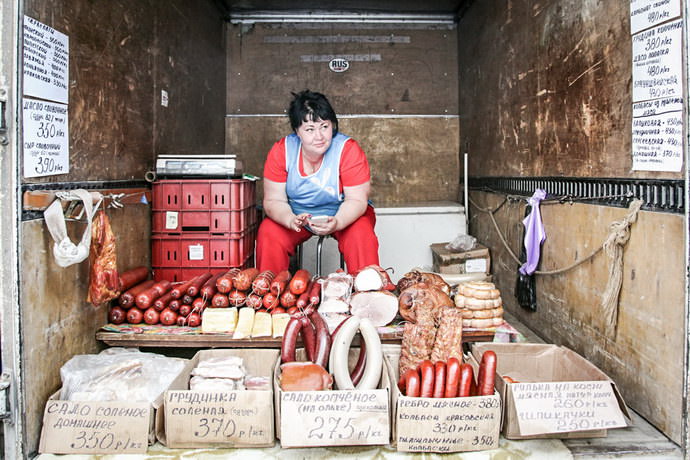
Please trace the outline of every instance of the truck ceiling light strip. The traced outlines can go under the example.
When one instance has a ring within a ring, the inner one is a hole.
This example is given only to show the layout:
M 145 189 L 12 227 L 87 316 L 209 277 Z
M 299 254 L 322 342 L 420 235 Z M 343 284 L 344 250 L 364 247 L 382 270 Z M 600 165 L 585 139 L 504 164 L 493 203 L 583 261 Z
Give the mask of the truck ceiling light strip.
M 454 25 L 456 21 L 455 14 L 415 14 L 411 13 L 405 14 L 377 13 L 327 12 L 304 12 L 298 13 L 291 11 L 255 11 L 251 12 L 230 12 L 229 21 L 233 24 L 272 23 L 308 23 L 312 22 L 325 23 L 361 23 L 394 24 L 408 23 L 415 24 Z
M 601 205 L 620 207 L 627 207 L 632 199 L 640 199 L 644 202 L 642 209 L 649 211 L 656 211 L 683 214 L 685 210 L 685 187 L 684 180 L 596 178 L 534 177 L 469 177 L 469 190 L 481 190 L 530 197 L 538 187 L 547 191 L 549 198 L 559 198 L 566 202 L 583 202 Z

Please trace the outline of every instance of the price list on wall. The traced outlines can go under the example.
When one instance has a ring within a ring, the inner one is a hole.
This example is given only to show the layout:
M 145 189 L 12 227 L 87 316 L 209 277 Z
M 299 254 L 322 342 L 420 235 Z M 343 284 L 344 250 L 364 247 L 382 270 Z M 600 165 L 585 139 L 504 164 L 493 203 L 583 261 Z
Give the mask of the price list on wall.
M 633 100 L 632 121 L 632 169 L 637 170 L 677 172 L 681 170 L 683 162 L 683 111 L 682 19 L 677 19 L 680 14 L 680 0 L 630 0 L 630 10 L 632 41 L 632 96 Z
M 23 155 L 24 177 L 35 177 L 69 173 L 68 101 L 69 40 L 66 35 L 32 18 L 25 16 L 23 27 L 23 91 L 24 97 L 22 101 L 23 117 Z

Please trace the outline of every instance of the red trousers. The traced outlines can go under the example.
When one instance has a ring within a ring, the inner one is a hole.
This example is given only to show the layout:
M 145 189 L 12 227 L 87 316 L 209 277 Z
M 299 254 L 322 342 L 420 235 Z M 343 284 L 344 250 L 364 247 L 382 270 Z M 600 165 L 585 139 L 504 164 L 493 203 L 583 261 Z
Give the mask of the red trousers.
M 269 218 L 265 218 L 260 225 L 258 230 L 256 256 L 257 254 L 256 266 L 261 271 L 270 270 L 276 273 L 289 268 L 289 259 L 295 252 L 297 246 L 315 235 L 305 229 L 298 232 L 286 228 Z M 378 247 L 378 240 L 374 232 L 376 217 L 372 207 L 368 206 L 366 212 L 349 226 L 342 230 L 334 232 L 332 236 L 338 241 L 338 249 L 343 254 L 347 271 L 353 274 L 368 265 L 379 264 Z

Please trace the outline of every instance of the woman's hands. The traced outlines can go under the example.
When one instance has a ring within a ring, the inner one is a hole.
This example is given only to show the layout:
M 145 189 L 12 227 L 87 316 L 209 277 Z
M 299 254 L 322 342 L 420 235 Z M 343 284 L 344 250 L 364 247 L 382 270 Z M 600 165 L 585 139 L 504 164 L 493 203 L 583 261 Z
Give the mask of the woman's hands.
M 332 216 L 328 216 L 324 219 L 314 220 L 309 220 L 309 226 L 313 233 L 317 235 L 328 235 L 333 233 L 337 230 L 337 226 L 338 222 L 336 217 Z
M 300 232 L 302 228 L 308 223 L 308 219 L 311 215 L 307 213 L 301 213 L 303 214 L 296 215 L 290 220 L 289 227 L 290 229 L 295 231 Z

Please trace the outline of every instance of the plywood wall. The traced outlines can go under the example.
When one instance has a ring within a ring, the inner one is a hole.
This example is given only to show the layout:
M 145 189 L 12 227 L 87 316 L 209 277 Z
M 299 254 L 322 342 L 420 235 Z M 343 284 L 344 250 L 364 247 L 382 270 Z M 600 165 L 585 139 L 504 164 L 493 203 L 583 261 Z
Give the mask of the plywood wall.
M 682 173 L 635 172 L 631 170 L 631 47 L 628 3 L 616 2 L 548 0 L 544 2 L 487 0 L 473 3 L 459 24 L 459 61 L 461 145 L 469 151 L 469 176 L 547 176 L 681 179 Z M 611 337 L 604 334 L 601 301 L 609 275 L 608 259 L 603 254 L 561 275 L 537 277 L 538 308 L 535 313 L 518 307 L 514 291 L 517 265 L 503 245 L 488 215 L 470 206 L 469 232 L 491 248 L 493 273 L 508 309 L 547 341 L 571 347 L 601 367 L 617 382 L 627 403 L 676 442 L 680 442 L 683 425 L 683 363 L 685 294 L 685 222 L 682 215 L 642 211 L 624 251 L 624 268 L 617 333 Z M 600 247 L 608 233 L 610 224 L 626 215 L 626 209 L 579 204 L 543 206 L 542 214 L 547 234 L 540 268 L 544 270 L 566 267 Z M 525 202 L 504 205 L 495 216 L 514 253 L 519 253 Z M 506 198 L 502 195 L 474 191 L 469 195 L 480 207 L 494 208 Z
M 222 153 L 224 149 L 225 82 L 224 22 L 213 1 L 189 2 L 178 0 L 163 3 L 147 0 L 118 0 L 103 2 L 79 0 L 24 1 L 26 14 L 66 34 L 69 38 L 70 62 L 69 118 L 70 174 L 33 179 L 29 182 L 62 182 L 142 180 L 159 153 Z M 100 347 L 94 334 L 106 321 L 106 309 L 93 307 L 85 302 L 88 279 L 88 262 L 62 269 L 52 261 L 52 241 L 42 219 L 22 223 L 20 296 L 26 390 L 26 453 L 36 453 L 45 401 L 60 385 L 59 367 L 75 354 L 96 352 Z M 124 270 L 140 265 L 150 265 L 150 207 L 142 204 L 128 206 L 122 210 L 108 210 L 118 242 L 118 268 Z M 75 242 L 81 234 L 84 224 L 72 223 L 68 228 Z M 161 106 L 161 89 L 168 90 L 169 107 Z
M 228 25 L 228 74 L 226 144 L 228 152 L 241 156 L 249 173 L 261 175 L 266 154 L 275 141 L 291 132 L 285 113 L 293 92 L 308 89 L 325 93 L 339 116 L 340 130 L 356 139 L 367 153 L 372 169 L 372 196 L 376 204 L 411 203 L 425 201 L 457 200 L 459 137 L 457 86 L 457 33 L 454 26 L 425 26 L 341 24 L 257 24 L 253 25 Z M 334 57 L 345 57 L 351 66 L 346 72 L 336 73 L 328 69 L 328 61 Z M 423 163 L 434 167 L 420 167 Z

